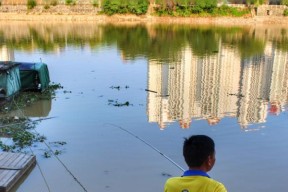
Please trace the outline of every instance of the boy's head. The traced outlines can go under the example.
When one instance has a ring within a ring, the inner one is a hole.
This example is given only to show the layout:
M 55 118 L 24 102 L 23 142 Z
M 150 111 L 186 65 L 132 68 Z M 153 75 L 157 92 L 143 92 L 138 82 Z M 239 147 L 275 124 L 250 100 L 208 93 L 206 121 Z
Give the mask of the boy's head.
M 204 168 L 206 172 L 207 171 L 210 171 L 214 165 L 215 161 L 215 146 L 214 142 L 210 137 L 203 135 L 194 135 L 188 138 L 185 139 L 183 149 L 183 154 L 186 162 L 190 169 L 193 168 Z

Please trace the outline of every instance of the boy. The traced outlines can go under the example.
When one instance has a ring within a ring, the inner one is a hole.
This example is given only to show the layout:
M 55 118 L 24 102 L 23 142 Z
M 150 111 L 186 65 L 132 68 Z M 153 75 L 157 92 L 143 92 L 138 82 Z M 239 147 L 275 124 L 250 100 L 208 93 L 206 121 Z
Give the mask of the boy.
M 207 173 L 213 168 L 215 161 L 215 146 L 214 142 L 210 137 L 203 135 L 194 135 L 184 141 L 183 152 L 184 157 L 187 164 L 190 170 L 185 171 L 182 177 L 174 177 L 167 180 L 166 182 L 164 191 L 167 192 L 227 192 L 227 191 L 223 184 L 215 180 L 211 179 Z

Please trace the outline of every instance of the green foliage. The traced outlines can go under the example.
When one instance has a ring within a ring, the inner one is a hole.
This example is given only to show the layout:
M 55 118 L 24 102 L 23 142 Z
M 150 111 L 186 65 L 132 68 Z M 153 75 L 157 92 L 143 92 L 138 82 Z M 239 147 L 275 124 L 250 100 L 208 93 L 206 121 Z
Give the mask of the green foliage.
M 176 1 L 168 0 L 158 0 L 159 4 L 158 5 L 160 6 L 155 9 L 155 10 L 158 15 L 166 15 L 185 16 L 189 16 L 192 14 L 207 13 L 211 13 L 217 6 L 217 0 L 174 0 Z
M 99 6 L 99 2 L 98 1 L 100 0 L 92 0 L 92 4 L 94 7 L 98 7 Z
M 288 6 L 288 0 L 281 0 L 281 3 L 279 4 L 284 5 Z
M 104 0 L 103 5 L 103 11 L 104 13 L 109 15 L 118 14 L 125 14 L 129 13 L 139 15 L 146 14 L 149 4 L 148 0 L 128 0 L 130 1 L 122 0 Z
M 76 5 L 76 0 L 65 0 L 65 4 L 68 5 Z
M 218 7 L 214 9 L 213 8 L 212 15 L 217 16 L 231 16 L 240 17 L 250 13 L 249 9 L 239 9 L 235 7 L 230 7 L 226 5 L 222 5 L 221 7 Z
M 1 135 L 5 135 L 7 137 L 12 138 L 13 143 L 5 144 L 0 141 L 0 148 L 4 151 L 10 151 L 14 152 L 16 151 L 20 151 L 24 148 L 30 146 L 35 142 L 43 142 L 46 138 L 34 132 L 31 132 L 31 129 L 34 129 L 36 123 L 30 120 L 25 118 L 5 117 L 1 117 L 0 119 L 4 126 L 2 125 L 0 132 Z
M 247 5 L 251 5 L 251 4 L 256 6 L 264 4 L 265 0 L 247 0 L 246 3 Z
M 288 16 L 288 9 L 285 9 L 283 13 L 284 16 Z
M 4 135 L 8 138 L 11 138 L 11 142 L 8 142 L 7 144 L 0 141 L 0 150 L 7 151 L 15 152 L 19 152 L 37 142 L 44 142 L 46 139 L 46 137 L 35 132 L 35 127 L 39 121 L 35 120 L 34 121 L 26 117 L 9 116 L 10 112 L 14 110 L 22 110 L 24 107 L 29 106 L 38 101 L 46 99 L 50 100 L 54 97 L 56 89 L 62 89 L 63 87 L 59 84 L 51 84 L 45 91 L 41 93 L 35 92 L 21 92 L 17 97 L 13 98 L 13 101 L 8 101 L 1 105 L 0 110 L 0 124 L 1 126 L 0 131 L 0 135 Z M 58 144 L 64 144 L 63 142 Z
M 36 0 L 27 0 L 27 7 L 28 9 L 32 9 L 37 5 Z
M 203 10 L 206 10 L 207 12 L 211 12 L 213 8 L 216 8 L 217 6 L 217 0 L 195 0 L 194 6 L 197 7 L 198 7 Z

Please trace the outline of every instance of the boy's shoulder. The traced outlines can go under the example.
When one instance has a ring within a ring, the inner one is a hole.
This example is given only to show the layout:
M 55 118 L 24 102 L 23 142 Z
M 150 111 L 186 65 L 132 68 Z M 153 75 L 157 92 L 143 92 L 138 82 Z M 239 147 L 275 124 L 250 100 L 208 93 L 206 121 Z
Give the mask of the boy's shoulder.
M 165 186 L 165 192 L 175 191 L 176 188 L 179 191 L 183 191 L 183 190 L 188 192 L 194 190 L 192 191 L 203 192 L 208 189 L 209 189 L 209 192 L 227 192 L 227 191 L 224 185 L 221 183 L 213 179 L 207 177 L 199 176 L 190 176 L 186 177 L 172 177 L 167 180 Z

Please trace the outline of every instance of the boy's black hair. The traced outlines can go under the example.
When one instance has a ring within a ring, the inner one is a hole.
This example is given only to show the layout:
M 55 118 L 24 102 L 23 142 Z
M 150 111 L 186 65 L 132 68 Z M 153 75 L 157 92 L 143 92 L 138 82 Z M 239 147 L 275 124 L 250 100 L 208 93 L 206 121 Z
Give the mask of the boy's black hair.
M 215 145 L 213 139 L 205 135 L 194 135 L 190 137 L 187 139 L 186 137 L 185 139 L 183 147 L 183 154 L 186 162 L 189 167 L 190 168 L 195 167 L 199 167 L 207 160 L 208 156 L 213 154 L 215 151 Z

